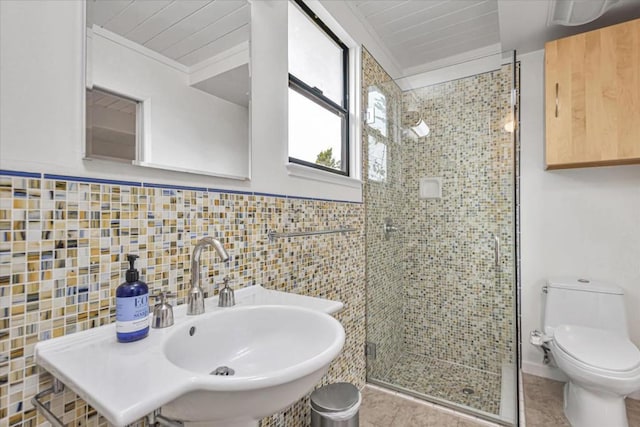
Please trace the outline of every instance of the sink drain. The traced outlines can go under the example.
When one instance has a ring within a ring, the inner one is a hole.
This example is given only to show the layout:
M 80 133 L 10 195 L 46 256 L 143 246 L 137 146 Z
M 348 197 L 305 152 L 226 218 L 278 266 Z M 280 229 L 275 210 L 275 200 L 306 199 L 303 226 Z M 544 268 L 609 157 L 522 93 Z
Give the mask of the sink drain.
M 210 375 L 223 376 L 231 376 L 235 374 L 235 372 L 232 368 L 225 366 L 221 366 L 210 372 Z
M 468 396 L 473 395 L 474 393 L 474 389 L 470 388 L 463 388 L 462 391 L 462 393 Z

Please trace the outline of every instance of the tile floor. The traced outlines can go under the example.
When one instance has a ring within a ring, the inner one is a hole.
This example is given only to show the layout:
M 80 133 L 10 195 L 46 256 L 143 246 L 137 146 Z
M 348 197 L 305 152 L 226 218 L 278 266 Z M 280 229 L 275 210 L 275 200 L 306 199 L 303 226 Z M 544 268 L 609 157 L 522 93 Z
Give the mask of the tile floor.
M 360 427 L 467 427 L 494 426 L 495 424 L 466 415 L 456 413 L 448 409 L 409 397 L 402 396 L 392 391 L 388 391 L 376 386 L 368 385 L 362 390 L 363 399 L 360 414 Z M 562 391 L 564 383 L 523 373 L 526 427 L 571 427 L 563 413 L 562 402 L 563 396 Z M 627 411 L 630 427 L 640 427 L 640 400 L 627 399 Z
M 499 414 L 501 393 L 501 375 L 483 371 L 419 355 L 408 353 L 403 353 L 389 370 L 375 379 L 387 383 L 402 387 L 423 394 L 439 398 L 486 412 L 492 414 Z M 464 387 L 473 389 L 473 394 L 463 394 Z
M 360 411 L 360 427 L 478 427 L 495 426 L 493 424 L 440 407 L 408 397 L 403 397 L 393 392 L 386 391 L 368 384 L 362 391 L 362 403 Z
M 564 383 L 523 373 L 525 404 L 526 427 L 571 427 L 563 413 L 563 389 Z M 626 399 L 628 419 L 630 427 L 640 427 L 640 400 Z

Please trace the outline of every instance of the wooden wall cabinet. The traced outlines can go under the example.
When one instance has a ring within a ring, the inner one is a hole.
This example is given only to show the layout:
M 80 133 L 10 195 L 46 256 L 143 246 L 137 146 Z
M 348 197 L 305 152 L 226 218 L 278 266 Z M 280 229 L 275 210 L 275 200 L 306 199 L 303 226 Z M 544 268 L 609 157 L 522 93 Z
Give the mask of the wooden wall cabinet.
M 640 163 L 640 19 L 549 42 L 545 46 L 545 70 L 546 164 L 549 169 Z

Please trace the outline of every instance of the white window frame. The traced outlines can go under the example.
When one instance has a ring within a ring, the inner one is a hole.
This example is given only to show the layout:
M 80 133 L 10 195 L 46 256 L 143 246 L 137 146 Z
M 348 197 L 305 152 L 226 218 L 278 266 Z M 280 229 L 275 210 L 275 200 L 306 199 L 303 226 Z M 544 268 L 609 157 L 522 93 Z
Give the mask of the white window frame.
M 362 168 L 361 164 L 362 154 L 362 140 L 360 107 L 361 103 L 361 48 L 351 36 L 345 31 L 331 14 L 324 8 L 319 0 L 306 0 L 305 5 L 348 47 L 348 137 L 349 141 L 348 154 L 348 176 L 297 163 L 290 162 L 288 154 L 288 143 L 285 162 L 286 167 L 290 176 L 325 182 L 356 188 L 361 188 L 362 182 Z

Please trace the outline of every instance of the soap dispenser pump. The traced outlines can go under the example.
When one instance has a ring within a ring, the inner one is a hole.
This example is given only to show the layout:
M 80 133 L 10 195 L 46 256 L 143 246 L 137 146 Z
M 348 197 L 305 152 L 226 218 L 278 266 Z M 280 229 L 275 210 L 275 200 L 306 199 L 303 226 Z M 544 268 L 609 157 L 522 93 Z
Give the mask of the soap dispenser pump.
M 128 255 L 127 258 L 130 265 L 125 277 L 126 281 L 119 286 L 116 290 L 116 331 L 118 342 L 133 342 L 144 338 L 148 335 L 149 329 L 149 317 L 148 286 L 143 282 L 139 280 L 139 273 L 135 266 L 135 260 L 139 257 L 136 255 Z

